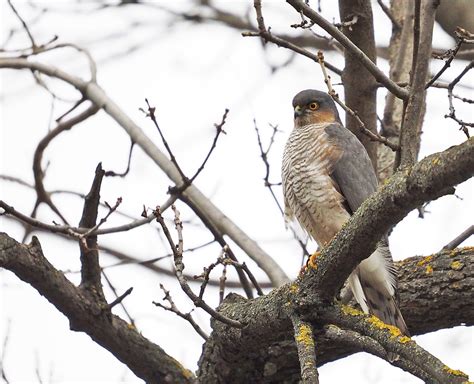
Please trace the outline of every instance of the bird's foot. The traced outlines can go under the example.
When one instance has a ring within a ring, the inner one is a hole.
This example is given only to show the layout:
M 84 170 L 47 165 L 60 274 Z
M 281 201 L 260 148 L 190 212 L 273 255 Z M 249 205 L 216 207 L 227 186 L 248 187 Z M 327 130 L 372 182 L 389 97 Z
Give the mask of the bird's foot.
M 308 268 L 317 268 L 316 260 L 319 256 L 321 252 L 320 251 L 316 251 L 309 257 L 306 263 L 301 269 L 299 274 L 300 276 L 304 274 Z

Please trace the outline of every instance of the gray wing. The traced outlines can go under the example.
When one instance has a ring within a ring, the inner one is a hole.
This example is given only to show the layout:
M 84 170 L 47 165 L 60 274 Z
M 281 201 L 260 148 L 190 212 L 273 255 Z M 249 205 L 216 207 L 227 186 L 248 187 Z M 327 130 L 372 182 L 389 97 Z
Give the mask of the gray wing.
M 334 165 L 330 176 L 336 183 L 347 202 L 351 212 L 354 213 L 359 207 L 377 188 L 377 179 L 370 159 L 364 147 L 354 134 L 337 122 L 326 126 L 325 131 L 329 137 L 330 142 L 342 149 L 343 153 L 338 161 Z

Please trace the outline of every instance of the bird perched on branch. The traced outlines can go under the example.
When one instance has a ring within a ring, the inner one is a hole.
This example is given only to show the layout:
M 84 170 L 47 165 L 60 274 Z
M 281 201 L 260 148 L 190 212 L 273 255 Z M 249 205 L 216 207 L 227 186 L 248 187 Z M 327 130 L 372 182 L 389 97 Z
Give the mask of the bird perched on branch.
M 296 219 L 302 227 L 321 246 L 327 245 L 364 200 L 377 190 L 377 180 L 372 164 L 364 147 L 354 134 L 342 125 L 334 102 L 328 94 L 314 90 L 304 90 L 296 95 L 293 100 L 294 116 L 294 127 L 285 146 L 282 168 L 282 177 L 286 220 Z M 354 296 L 364 312 L 373 314 L 386 323 L 398 327 L 405 335 L 409 335 L 407 327 L 398 307 L 396 274 L 388 245 L 388 239 L 386 235 L 379 243 L 375 251 L 366 259 L 361 262 L 351 274 L 348 280 Z

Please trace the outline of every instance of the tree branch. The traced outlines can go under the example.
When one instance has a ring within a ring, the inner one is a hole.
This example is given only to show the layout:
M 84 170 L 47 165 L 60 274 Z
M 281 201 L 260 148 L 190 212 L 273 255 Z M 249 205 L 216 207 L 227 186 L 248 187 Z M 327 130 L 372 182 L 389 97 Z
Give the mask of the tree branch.
M 376 80 L 365 66 L 351 50 L 345 48 L 344 53 L 345 65 L 342 80 L 344 87 L 344 96 L 345 102 L 352 110 L 356 111 L 360 121 L 362 121 L 366 130 L 374 135 L 377 134 L 376 96 L 377 92 Z M 355 15 L 359 18 L 354 25 L 343 27 L 342 31 L 367 57 L 370 61 L 376 64 L 377 56 L 376 51 L 372 9 L 370 0 L 357 1 L 345 0 L 339 0 L 339 11 L 341 20 L 348 20 Z M 350 114 L 346 114 L 346 127 L 355 134 L 365 147 L 375 169 L 377 172 L 377 144 L 361 131 L 358 119 Z
M 247 326 L 240 333 L 213 322 L 214 331 L 209 346 L 215 348 L 215 343 L 219 344 L 219 350 L 227 350 L 231 353 L 245 353 L 250 354 L 257 338 L 259 348 L 264 348 L 273 342 L 281 341 L 290 328 L 289 320 L 284 309 L 287 305 L 295 306 L 298 313 L 314 313 L 316 308 L 324 307 L 325 303 L 331 302 L 349 275 L 360 261 L 370 255 L 381 237 L 412 210 L 424 202 L 435 199 L 452 191 L 451 187 L 474 176 L 474 138 L 462 144 L 427 157 L 411 168 L 396 173 L 375 194 L 368 198 L 355 214 L 321 253 L 315 266 L 311 268 L 293 284 L 273 291 L 269 295 L 250 301 L 243 301 L 232 297 L 221 306 L 220 312 L 229 313 Z M 401 280 L 400 284 L 401 308 L 408 325 L 414 335 L 430 329 L 428 318 L 439 326 L 435 319 L 436 311 L 424 313 L 423 324 L 414 324 L 412 317 L 414 308 L 410 302 L 404 302 L 404 293 Z M 474 316 L 473 309 L 466 306 L 471 300 L 467 298 L 463 300 L 456 300 L 456 305 L 463 305 L 463 310 L 452 311 L 458 318 L 447 320 L 452 324 L 473 323 Z M 443 300 L 438 289 L 435 298 L 427 303 L 417 304 L 415 312 L 419 313 L 423 305 L 437 305 L 441 303 L 448 309 L 454 304 Z M 467 270 L 465 262 L 461 262 L 463 269 L 462 279 L 474 273 L 471 265 Z M 239 361 L 239 364 L 250 364 L 243 355 L 240 359 L 233 355 L 233 361 Z M 217 375 L 212 370 L 203 368 L 202 375 Z M 446 311 L 439 319 L 446 319 L 450 312 Z M 449 298 L 452 289 L 448 286 L 445 290 Z M 433 292 L 418 291 L 426 296 Z M 450 274 L 446 274 L 446 279 L 451 279 Z M 462 312 L 463 319 L 458 317 Z M 465 284 L 470 284 L 468 278 Z M 463 290 L 460 295 L 466 294 Z
M 315 347 L 316 343 L 311 324 L 301 320 L 296 316 L 291 316 L 294 330 L 294 337 L 298 352 L 300 364 L 302 382 L 305 384 L 319 384 L 319 377 L 317 369 Z
M 226 382 L 231 382 L 231 372 L 239 372 L 239 378 L 248 382 L 280 382 L 289 377 L 300 377 L 300 367 L 297 353 L 293 338 L 293 328 L 284 310 L 290 305 L 301 305 L 300 315 L 314 318 L 323 309 L 320 302 L 315 301 L 315 293 L 302 292 L 298 284 L 293 283 L 284 286 L 263 297 L 248 301 L 237 295 L 229 295 L 219 309 L 225 313 L 232 313 L 238 318 L 247 322 L 247 326 L 240 332 L 236 332 L 216 322 L 212 324 L 213 330 L 209 342 L 205 344 L 198 377 L 203 381 L 217 379 Z M 400 307 L 411 333 L 417 335 L 460 325 L 474 325 L 474 308 L 471 304 L 474 285 L 474 248 L 470 247 L 458 250 L 441 252 L 437 254 L 424 257 L 413 257 L 396 263 L 399 273 Z M 322 334 L 315 329 L 318 340 L 317 357 L 318 366 L 337 360 L 356 352 L 367 351 L 383 358 L 386 354 L 385 349 L 375 342 L 361 344 L 356 342 L 339 342 L 330 335 Z M 417 368 L 399 365 L 411 372 Z
M 379 82 L 383 84 L 388 90 L 401 99 L 406 99 L 408 96 L 408 91 L 399 86 L 385 75 L 364 52 L 360 49 L 348 38 L 333 25 L 310 7 L 302 0 L 287 0 L 288 3 L 295 8 L 298 13 L 302 13 L 322 28 L 333 37 L 355 56 L 375 78 Z
M 148 137 L 144 133 L 139 126 L 132 121 L 106 94 L 95 82 L 87 82 L 52 66 L 24 59 L 14 58 L 0 58 L 0 68 L 27 69 L 36 70 L 49 76 L 63 80 L 79 90 L 82 94 L 96 105 L 102 108 L 108 114 L 128 133 L 130 137 L 160 168 L 175 184 L 179 185 L 182 181 L 179 173 L 176 168 Z M 207 218 L 223 235 L 227 235 L 268 275 L 274 286 L 278 286 L 290 280 L 281 267 L 234 223 L 223 213 L 203 194 L 195 186 L 190 185 L 183 194 L 183 197 L 189 199 L 193 204 L 192 208 L 197 214 Z
M 417 23 L 415 21 L 414 44 L 412 68 L 412 75 L 410 81 L 410 89 L 400 134 L 400 167 L 405 168 L 411 165 L 416 161 L 418 154 L 420 142 L 420 131 L 424 108 L 423 107 L 426 93 L 425 86 L 429 71 L 429 60 L 426 59 L 431 56 L 433 28 L 438 0 L 422 1 L 423 12 L 419 11 L 424 18 L 420 21 L 419 41 L 418 45 Z M 415 5 L 420 3 L 415 1 Z M 417 6 L 414 11 L 417 11 Z M 417 19 L 417 14 L 414 18 Z
M 151 342 L 140 334 L 135 328 L 110 312 L 107 306 L 101 306 L 97 301 L 89 299 L 82 289 L 75 286 L 59 271 L 53 267 L 43 255 L 41 247 L 37 238 L 33 237 L 32 243 L 28 245 L 20 244 L 4 233 L 0 233 L 0 267 L 8 269 L 14 273 L 22 280 L 31 285 L 69 319 L 71 330 L 85 332 L 97 343 L 109 351 L 119 360 L 125 364 L 139 377 L 148 383 L 159 383 L 169 381 L 176 383 L 192 383 L 194 374 L 187 370 L 173 358 L 165 353 L 163 349 Z

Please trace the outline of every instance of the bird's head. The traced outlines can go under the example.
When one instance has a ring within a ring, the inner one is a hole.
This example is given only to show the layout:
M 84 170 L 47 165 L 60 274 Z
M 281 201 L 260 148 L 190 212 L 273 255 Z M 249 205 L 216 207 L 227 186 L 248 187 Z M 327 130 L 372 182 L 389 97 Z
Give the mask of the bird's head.
M 318 124 L 325 123 L 340 122 L 340 120 L 337 109 L 333 100 L 327 93 L 315 90 L 303 90 L 296 95 L 293 99 L 294 117 L 295 127 L 299 127 L 311 124 Z

